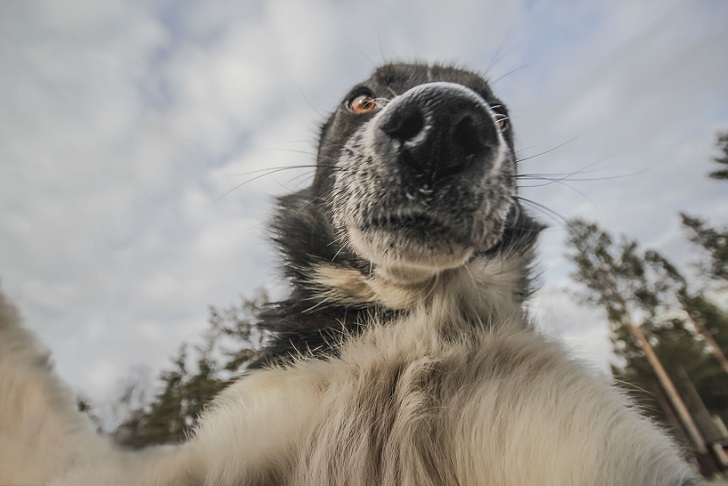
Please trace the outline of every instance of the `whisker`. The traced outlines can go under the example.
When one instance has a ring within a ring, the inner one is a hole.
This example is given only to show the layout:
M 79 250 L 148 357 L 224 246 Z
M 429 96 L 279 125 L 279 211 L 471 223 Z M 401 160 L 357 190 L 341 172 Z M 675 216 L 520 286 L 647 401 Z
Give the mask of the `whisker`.
M 583 135 L 586 132 L 581 132 L 583 133 L 578 134 L 570 139 L 556 146 L 537 154 L 517 159 L 516 162 L 518 163 L 538 157 L 547 154 L 556 150 L 572 142 Z
M 516 72 L 532 65 L 534 63 L 527 63 L 511 70 L 507 72 L 501 76 L 492 81 L 488 82 L 491 86 L 495 85 L 497 82 L 512 74 Z
M 317 164 L 307 164 L 303 165 L 283 166 L 274 167 L 270 167 L 243 172 L 235 173 L 231 173 L 223 174 L 224 176 L 229 177 L 245 176 L 259 173 L 264 172 L 278 170 L 294 169 L 313 168 L 317 168 Z
M 538 187 L 552 183 L 560 182 L 566 180 L 570 181 L 585 182 L 611 180 L 632 177 L 649 172 L 649 169 L 644 169 L 642 170 L 630 173 L 611 176 L 607 176 L 588 178 L 573 178 L 569 175 L 578 173 L 579 172 L 574 172 L 567 174 L 563 177 L 551 177 L 547 174 L 542 175 L 528 174 L 518 175 L 515 179 L 524 180 L 537 180 L 552 181 L 548 183 L 525 186 L 518 186 L 521 187 Z M 555 176 L 560 176 L 563 174 L 552 174 Z
M 333 156 L 326 156 L 314 152 L 297 149 L 288 149 L 280 148 L 278 150 L 314 156 L 327 161 L 338 162 L 338 158 Z M 345 144 L 336 144 L 330 143 L 330 146 L 336 147 L 343 150 L 348 150 L 350 154 L 355 155 L 362 155 L 358 152 L 356 152 L 351 149 Z M 331 166 L 320 166 L 323 167 L 334 168 L 338 168 L 338 166 L 333 165 Z
M 322 113 L 311 101 L 298 84 L 296 84 L 296 89 L 306 102 L 314 111 L 319 117 L 324 118 L 325 114 Z
M 484 77 L 487 77 L 488 73 L 489 73 L 491 68 L 495 66 L 495 64 L 500 59 L 499 55 L 502 48 L 505 42 L 507 36 L 504 36 L 501 40 L 497 48 L 494 52 L 484 72 Z
M 284 168 L 272 169 L 267 172 L 254 177 L 234 186 L 234 187 L 227 191 L 217 198 L 216 198 L 214 202 L 219 202 L 223 198 L 229 194 L 243 186 L 248 184 L 258 179 L 280 172 L 290 169 L 290 167 L 282 167 Z
M 484 76 L 487 76 L 490 72 L 490 70 L 496 66 L 498 62 L 515 49 L 515 47 L 511 48 L 506 53 L 501 54 L 501 51 L 508 37 L 509 31 L 502 39 L 493 55 L 490 60 L 484 72 Z
M 578 179 L 572 179 L 571 176 L 578 174 L 597 164 L 601 163 L 605 159 L 600 159 L 577 170 L 567 174 L 561 177 L 550 179 L 545 177 L 543 178 L 534 178 L 530 179 L 526 178 L 523 179 L 530 180 L 549 180 L 550 182 L 542 184 L 536 184 L 529 186 L 518 186 L 521 187 L 538 187 L 552 184 L 562 182 L 566 180 L 572 181 Z
M 531 185 L 519 186 L 519 188 L 522 187 L 528 188 L 531 187 L 539 187 L 551 184 L 558 184 L 563 187 L 565 187 L 570 190 L 582 197 L 591 204 L 595 208 L 599 207 L 591 200 L 589 196 L 582 191 L 565 182 L 562 180 L 555 180 L 548 183 Z
M 541 180 L 548 181 L 541 184 L 519 185 L 519 188 L 529 188 L 545 186 L 556 183 L 571 190 L 581 196 L 593 206 L 596 208 L 597 206 L 589 197 L 588 195 L 571 185 L 566 183 L 565 181 L 583 181 L 604 180 L 627 177 L 629 175 L 615 176 L 608 176 L 597 178 L 572 178 L 571 176 L 585 171 L 591 167 L 604 161 L 604 159 L 600 159 L 578 170 L 568 173 L 561 177 L 555 178 L 550 178 L 546 176 L 526 176 L 521 179 L 528 180 Z M 637 174 L 645 172 L 647 169 L 635 173 Z
M 295 180 L 300 178 L 301 179 L 294 187 L 295 190 L 304 184 L 313 180 L 315 176 L 316 175 L 308 174 L 300 174 L 296 176 L 289 180 L 289 184 Z
M 544 214 L 552 218 L 560 223 L 561 225 L 566 226 L 568 223 L 568 219 L 551 209 L 544 205 L 523 197 L 521 196 L 516 196 L 516 199 L 521 202 L 528 204 L 542 212 Z
M 312 169 L 325 168 L 332 169 L 335 171 L 346 171 L 347 169 L 332 165 L 308 164 L 304 165 L 284 166 L 272 168 L 268 168 L 245 172 L 225 175 L 230 177 L 256 174 L 260 174 L 256 176 L 242 182 L 243 183 L 238 184 L 214 200 L 217 202 L 232 192 L 247 184 L 263 177 L 270 176 L 276 173 L 289 170 L 302 169 Z M 311 175 L 310 174 L 303 174 L 303 176 Z M 292 178 L 293 180 L 299 176 Z

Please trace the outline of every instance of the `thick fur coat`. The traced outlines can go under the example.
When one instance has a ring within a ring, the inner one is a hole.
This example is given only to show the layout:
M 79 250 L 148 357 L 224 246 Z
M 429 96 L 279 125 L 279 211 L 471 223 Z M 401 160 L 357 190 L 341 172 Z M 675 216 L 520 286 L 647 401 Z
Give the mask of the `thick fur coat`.
M 521 209 L 517 195 L 515 154 L 507 110 L 480 75 L 450 66 L 389 63 L 351 90 L 321 129 L 315 180 L 310 187 L 281 199 L 272 226 L 273 239 L 281 251 L 283 272 L 292 284 L 291 296 L 261 316 L 261 324 L 273 334 L 262 356 L 207 408 L 192 439 L 176 447 L 135 452 L 121 451 L 95 433 L 74 407 L 73 397 L 53 373 L 46 355 L 25 328 L 12 304 L 0 299 L 0 484 L 307 485 L 688 485 L 700 481 L 672 440 L 641 414 L 607 379 L 569 357 L 563 348 L 534 331 L 523 305 L 531 291 L 530 267 L 540 226 Z

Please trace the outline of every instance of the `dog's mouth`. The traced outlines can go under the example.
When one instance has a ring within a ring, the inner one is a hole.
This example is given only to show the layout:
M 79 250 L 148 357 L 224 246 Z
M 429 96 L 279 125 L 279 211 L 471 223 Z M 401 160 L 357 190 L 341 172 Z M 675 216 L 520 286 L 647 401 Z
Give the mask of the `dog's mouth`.
M 401 212 L 391 213 L 372 218 L 366 226 L 370 230 L 378 230 L 396 232 L 403 232 L 409 234 L 410 238 L 421 239 L 425 241 L 432 237 L 432 235 L 446 235 L 450 234 L 454 239 L 465 239 L 466 235 L 458 228 L 451 225 L 442 220 L 424 212 L 411 212 L 405 213 Z
M 402 212 L 398 211 L 368 219 L 366 224 L 357 225 L 353 224 L 346 225 L 350 244 L 359 255 L 377 265 L 377 271 L 390 279 L 398 281 L 414 282 L 428 278 L 437 273 L 464 265 L 471 257 L 482 241 L 474 237 L 471 225 L 454 224 L 424 212 Z

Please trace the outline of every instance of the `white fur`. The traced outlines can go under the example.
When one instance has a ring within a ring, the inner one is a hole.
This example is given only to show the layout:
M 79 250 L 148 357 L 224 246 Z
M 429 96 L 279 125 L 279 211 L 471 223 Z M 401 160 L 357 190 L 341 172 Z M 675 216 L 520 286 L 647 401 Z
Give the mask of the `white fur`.
M 407 317 L 383 327 L 374 321 L 360 338 L 347 341 L 338 359 L 300 361 L 289 367 L 255 372 L 226 389 L 205 414 L 195 436 L 188 443 L 168 451 L 156 449 L 137 453 L 120 452 L 95 434 L 74 407 L 72 397 L 56 379 L 34 340 L 21 326 L 13 307 L 0 303 L 0 484 L 39 484 L 47 480 L 53 485 L 104 484 L 213 485 L 267 484 L 328 485 L 348 484 L 447 485 L 678 485 L 694 474 L 670 440 L 639 414 L 607 382 L 567 356 L 562 348 L 525 327 L 517 305 L 510 306 L 512 315 L 499 314 L 497 330 L 477 318 L 496 302 L 477 309 L 470 316 L 453 312 L 453 292 L 435 291 Z M 450 283 L 449 290 L 467 280 L 464 273 Z
M 130 453 L 116 449 L 110 441 L 96 433 L 87 417 L 78 412 L 73 395 L 53 372 L 48 353 L 42 349 L 33 335 L 22 326 L 17 310 L 0 293 L 0 485 L 21 485 L 44 484 L 48 481 L 71 485 L 96 484 L 142 483 L 157 474 L 156 470 L 182 451 L 171 453 L 159 448 L 151 448 L 143 454 Z
M 315 270 L 312 280 L 322 301 L 344 303 L 354 306 L 376 304 L 388 309 L 407 310 L 424 303 L 431 303 L 438 299 L 444 299 L 445 304 L 450 309 L 457 309 L 457 314 L 464 312 L 497 320 L 501 315 L 510 316 L 520 311 L 520 304 L 514 301 L 513 297 L 520 285 L 520 270 L 531 255 L 509 254 L 491 259 L 477 258 L 458 268 L 446 270 L 426 280 L 415 283 L 394 281 L 376 272 L 366 275 L 354 269 L 332 265 L 322 264 Z
M 72 396 L 66 388 L 62 386 L 52 372 L 47 351 L 43 351 L 30 333 L 19 325 L 19 317 L 15 309 L 5 302 L 0 294 L 0 484 L 35 484 L 55 475 L 70 465 L 94 459 L 108 450 L 108 445 L 95 434 L 87 420 L 75 410 Z

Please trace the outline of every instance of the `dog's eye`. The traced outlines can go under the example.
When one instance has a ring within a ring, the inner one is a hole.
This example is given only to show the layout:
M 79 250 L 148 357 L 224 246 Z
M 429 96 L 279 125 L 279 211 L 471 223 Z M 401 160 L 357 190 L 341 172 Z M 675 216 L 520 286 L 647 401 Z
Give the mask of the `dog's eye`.
M 503 132 L 507 130 L 510 126 L 509 120 L 509 116 L 504 112 L 504 108 L 502 104 L 496 104 L 491 106 L 492 111 L 493 109 L 494 115 L 494 119 L 499 130 Z
M 496 124 L 499 130 L 504 131 L 506 131 L 509 127 L 510 126 L 509 122 L 509 118 L 507 115 L 501 114 L 496 114 L 495 117 Z
M 377 105 L 376 98 L 372 95 L 367 93 L 363 93 L 355 96 L 350 99 L 348 105 L 352 112 L 356 114 L 365 114 L 370 112 L 376 109 Z

